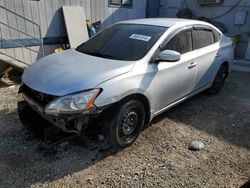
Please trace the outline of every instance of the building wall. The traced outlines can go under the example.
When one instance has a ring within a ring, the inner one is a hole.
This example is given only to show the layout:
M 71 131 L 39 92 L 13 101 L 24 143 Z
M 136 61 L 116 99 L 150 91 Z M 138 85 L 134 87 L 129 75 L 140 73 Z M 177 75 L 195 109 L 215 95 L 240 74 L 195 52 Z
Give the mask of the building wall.
M 130 19 L 141 18 L 145 17 L 146 11 L 146 0 L 133 0 L 133 8 L 124 8 L 112 6 L 109 6 L 109 0 L 0 0 L 0 6 L 3 6 L 14 12 L 18 13 L 26 18 L 31 20 L 40 25 L 41 29 L 42 38 L 49 42 L 54 41 L 61 37 L 65 37 L 66 33 L 63 19 L 61 9 L 59 9 L 63 6 L 80 6 L 84 9 L 87 19 L 89 19 L 93 22 L 100 20 L 103 28 L 113 23 L 117 22 L 121 20 Z M 11 25 L 20 30 L 33 36 L 39 37 L 39 32 L 38 27 L 20 18 L 17 18 L 12 14 L 0 8 L 0 22 L 6 23 Z M 1 33 L 0 37 L 11 39 L 28 38 L 24 34 L 15 31 L 6 27 L 1 26 Z M 27 56 L 24 60 L 30 63 L 34 61 L 38 57 L 34 57 L 34 52 L 31 56 L 33 57 L 29 58 L 31 54 L 26 54 L 28 50 L 14 49 L 9 49 L 6 51 L 12 55 L 23 56 Z M 58 45 L 46 45 L 44 49 L 46 54 L 53 52 Z M 31 48 L 37 49 L 37 47 L 33 47 Z
M 184 8 L 184 1 L 182 0 L 173 0 L 175 1 L 167 0 L 161 0 L 160 11 L 160 15 L 158 16 L 163 17 L 175 18 L 178 11 Z
M 176 13 L 180 10 L 188 7 L 192 12 L 195 17 L 200 17 L 211 18 L 219 16 L 221 17 L 215 19 L 211 19 L 212 21 L 219 22 L 224 24 L 227 30 L 226 35 L 230 36 L 239 35 L 239 40 L 238 45 L 236 51 L 236 56 L 241 58 L 245 57 L 246 50 L 247 48 L 247 44 L 249 40 L 250 28 L 250 0 L 241 0 L 239 4 L 234 8 L 233 7 L 240 0 L 224 0 L 224 4 L 206 5 L 200 5 L 197 0 L 175 0 L 176 1 L 168 0 L 162 0 L 161 2 L 162 8 L 161 6 L 160 17 L 176 17 Z M 235 24 L 235 18 L 238 11 L 247 11 L 246 19 L 245 20 L 245 24 L 239 25 Z M 224 15 L 223 13 L 227 12 L 230 8 L 233 8 L 229 13 Z M 185 1 L 188 3 L 186 5 Z

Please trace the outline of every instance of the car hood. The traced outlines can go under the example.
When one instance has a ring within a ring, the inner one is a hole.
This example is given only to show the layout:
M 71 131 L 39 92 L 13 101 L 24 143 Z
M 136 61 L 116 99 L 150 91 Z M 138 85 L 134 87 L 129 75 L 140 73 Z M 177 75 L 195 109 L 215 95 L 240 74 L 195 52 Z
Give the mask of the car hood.
M 28 69 L 24 71 L 22 78 L 22 82 L 31 88 L 37 91 L 48 94 L 57 96 L 61 96 L 85 90 L 94 88 L 98 85 L 110 79 L 120 75 L 128 72 L 132 70 L 134 62 L 130 61 L 126 61 L 112 60 L 88 55 L 78 52 L 74 49 L 70 49 L 62 52 L 53 54 L 40 59 L 35 63 L 31 65 Z

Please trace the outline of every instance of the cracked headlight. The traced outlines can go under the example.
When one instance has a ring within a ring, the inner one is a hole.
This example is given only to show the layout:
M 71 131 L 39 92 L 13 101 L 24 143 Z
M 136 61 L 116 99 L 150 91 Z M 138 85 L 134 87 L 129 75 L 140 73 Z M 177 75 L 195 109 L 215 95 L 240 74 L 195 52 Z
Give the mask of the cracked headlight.
M 78 113 L 87 112 L 94 108 L 94 102 L 97 96 L 100 94 L 101 90 L 102 89 L 95 89 L 91 90 L 79 93 L 64 96 L 56 99 L 47 105 L 45 109 L 45 113 L 53 115 L 66 114 Z

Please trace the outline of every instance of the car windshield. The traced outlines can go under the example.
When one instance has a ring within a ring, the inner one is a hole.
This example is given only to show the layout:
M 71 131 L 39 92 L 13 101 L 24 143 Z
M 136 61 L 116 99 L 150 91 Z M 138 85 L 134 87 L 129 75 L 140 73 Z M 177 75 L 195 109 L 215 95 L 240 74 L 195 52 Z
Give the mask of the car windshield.
M 111 59 L 119 60 L 130 61 L 138 60 L 144 57 L 146 54 L 152 47 L 155 43 L 166 30 L 168 28 L 164 27 L 147 25 L 133 24 L 116 24 L 102 31 L 78 47 L 76 50 L 85 54 Z

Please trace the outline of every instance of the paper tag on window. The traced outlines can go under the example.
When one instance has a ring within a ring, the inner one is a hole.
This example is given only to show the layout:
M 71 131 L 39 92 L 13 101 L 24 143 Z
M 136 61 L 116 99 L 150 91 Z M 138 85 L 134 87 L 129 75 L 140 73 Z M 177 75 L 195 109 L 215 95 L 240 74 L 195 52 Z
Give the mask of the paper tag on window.
M 137 34 L 133 34 L 128 38 L 132 39 L 144 41 L 148 42 L 151 38 L 150 36 L 143 35 Z

